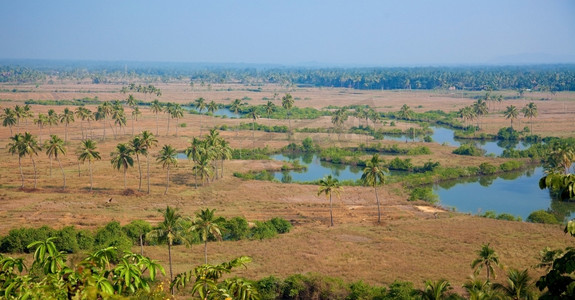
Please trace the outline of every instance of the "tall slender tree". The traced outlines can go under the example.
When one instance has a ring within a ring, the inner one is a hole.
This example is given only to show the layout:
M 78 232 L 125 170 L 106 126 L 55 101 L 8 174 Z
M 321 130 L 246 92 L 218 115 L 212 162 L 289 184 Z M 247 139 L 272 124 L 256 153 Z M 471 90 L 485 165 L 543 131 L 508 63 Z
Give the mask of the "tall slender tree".
M 219 226 L 216 222 L 215 214 L 215 210 L 205 209 L 196 214 L 195 219 L 194 219 L 190 228 L 190 231 L 194 231 L 198 233 L 201 239 L 204 243 L 204 248 L 205 264 L 208 264 L 207 251 L 207 243 L 211 236 L 215 239 L 221 239 L 221 230 Z
M 538 113 L 537 105 L 533 102 L 531 102 L 526 105 L 526 106 L 522 108 L 522 111 L 525 117 L 529 119 L 531 124 L 531 134 L 533 134 L 533 118 L 537 117 Z
M 21 160 L 26 154 L 23 150 L 23 138 L 24 138 L 23 134 L 19 133 L 15 135 L 10 137 L 11 142 L 7 145 L 8 151 L 11 155 L 18 155 L 18 162 L 21 178 L 21 188 L 24 188 L 24 177 L 23 173 Z
M 252 120 L 252 134 L 253 146 L 255 149 L 255 123 L 256 121 L 260 116 L 258 112 L 256 107 L 253 107 L 248 114 L 248 118 L 249 116 Z
M 158 114 L 163 111 L 163 109 L 161 104 L 156 98 L 155 100 L 151 102 L 150 107 L 151 111 L 156 115 L 156 135 L 159 135 L 159 127 Z
M 380 204 L 377 192 L 377 187 L 385 182 L 385 172 L 388 172 L 387 168 L 383 167 L 383 160 L 380 159 L 378 154 L 374 154 L 371 159 L 367 162 L 366 166 L 363 171 L 361 179 L 364 185 L 370 186 L 374 188 L 378 210 L 378 223 L 382 222 L 381 221 L 381 217 Z
M 201 98 L 196 99 L 194 103 L 194 107 L 197 109 L 200 114 L 200 137 L 202 134 L 202 118 L 203 114 L 202 111 L 207 108 L 205 107 L 207 106 L 206 101 L 204 98 L 200 97 Z
M 289 131 L 288 136 L 291 135 L 291 108 L 292 110 L 294 104 L 294 100 L 291 94 L 287 93 L 286 95 L 282 97 L 282 107 L 287 110 L 288 122 L 289 127 Z
M 48 119 L 47 115 L 41 113 L 40 112 L 35 120 L 34 118 L 34 124 L 36 124 L 40 130 L 39 135 L 39 141 L 41 144 L 41 137 L 42 131 L 47 124 L 48 126 Z
M 10 108 L 4 108 L 2 116 L 2 125 L 5 127 L 9 127 L 10 131 L 11 136 L 13 133 L 12 127 L 17 125 L 18 121 L 16 114 L 14 110 Z
M 177 211 L 177 209 L 167 206 L 165 210 L 161 211 L 163 216 L 163 221 L 159 223 L 157 227 L 148 234 L 148 238 L 149 237 L 158 241 L 162 243 L 167 243 L 168 247 L 168 257 L 170 273 L 170 283 L 173 279 L 172 262 L 171 248 L 175 240 L 179 239 L 183 230 L 182 221 L 182 217 Z
M 510 119 L 511 125 L 510 123 L 512 130 L 513 128 L 513 121 L 518 117 L 519 113 L 519 112 L 516 106 L 512 105 L 508 106 L 507 105 L 506 109 L 503 114 L 507 118 L 505 119 Z
M 93 189 L 93 179 L 92 162 L 96 160 L 101 160 L 100 153 L 96 149 L 96 142 L 90 139 L 82 140 L 78 155 L 78 160 L 82 162 L 88 161 L 90 177 L 90 191 L 94 190 Z
M 207 112 L 212 114 L 216 112 L 215 111 L 219 108 L 219 106 L 216 102 L 212 100 L 212 102 L 211 100 L 207 106 Z
M 150 149 L 156 146 L 157 146 L 158 141 L 152 133 L 148 131 L 144 131 L 140 133 L 140 141 L 141 145 L 145 147 L 146 151 L 145 156 L 146 156 L 147 168 L 147 193 L 150 194 L 150 172 L 149 155 Z
M 329 198 L 330 206 L 330 220 L 331 226 L 334 226 L 333 220 L 332 203 L 332 194 L 337 194 L 335 195 L 339 197 L 341 189 L 343 189 L 340 184 L 338 179 L 331 176 L 333 175 L 328 175 L 328 176 L 320 180 L 319 183 L 318 195 L 325 194 Z
M 66 177 L 60 159 L 60 155 L 66 155 L 67 150 L 66 149 L 64 141 L 56 135 L 51 135 L 50 139 L 45 142 L 44 148 L 46 149 L 46 153 L 50 159 L 55 158 L 59 166 L 62 173 L 63 179 L 63 189 L 67 188 L 66 187 Z
M 129 146 L 133 151 L 136 156 L 136 160 L 138 165 L 139 179 L 138 191 L 141 191 L 142 181 L 142 175 L 140 159 L 139 159 L 141 154 L 142 155 L 146 156 L 147 154 L 147 147 L 142 142 L 141 136 L 139 134 L 138 136 L 134 136 L 129 142 Z
M 127 187 L 127 171 L 129 167 L 133 167 L 133 163 L 134 163 L 132 155 L 133 155 L 133 149 L 124 143 L 121 143 L 116 146 L 115 151 L 111 153 L 111 163 L 113 167 L 118 170 L 123 170 L 124 180 L 124 189 L 128 188 Z
M 170 174 L 170 167 L 173 166 L 177 166 L 177 152 L 175 148 L 174 148 L 170 145 L 164 145 L 160 151 L 157 160 L 160 164 L 161 163 L 163 168 L 167 169 L 167 174 L 166 189 L 164 193 L 164 195 L 166 195 L 168 191 L 169 186 Z
M 476 270 L 474 270 L 475 275 L 479 274 L 484 266 L 487 273 L 487 281 L 490 281 L 492 274 L 494 279 L 495 277 L 494 266 L 501 267 L 498 256 L 494 249 L 489 246 L 489 243 L 482 245 L 481 249 L 477 251 L 478 257 L 471 263 L 471 267 Z
M 68 128 L 69 124 L 74 122 L 74 115 L 73 111 L 66 107 L 63 112 L 60 116 L 60 122 L 64 124 L 65 124 L 65 142 L 67 142 L 68 132 Z

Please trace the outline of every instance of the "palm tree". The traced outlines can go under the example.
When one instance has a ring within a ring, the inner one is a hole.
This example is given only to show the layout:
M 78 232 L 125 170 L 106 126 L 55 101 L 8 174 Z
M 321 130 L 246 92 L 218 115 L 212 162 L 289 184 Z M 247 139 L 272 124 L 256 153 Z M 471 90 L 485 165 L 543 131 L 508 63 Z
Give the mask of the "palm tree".
M 51 130 L 52 126 L 57 126 L 55 125 L 59 124 L 59 117 L 57 113 L 56 113 L 54 109 L 49 109 L 47 114 L 48 120 L 49 130 L 49 134 L 51 134 Z
M 212 169 L 210 166 L 210 162 L 209 153 L 205 152 L 201 153 L 194 167 L 193 166 L 193 170 L 200 178 L 203 185 L 204 178 L 205 180 L 206 178 L 206 182 L 209 183 L 209 178 L 212 174 Z
M 92 114 L 92 112 L 88 109 L 82 106 L 80 106 L 76 109 L 75 114 L 78 118 L 83 121 L 81 123 L 80 122 L 81 128 L 82 139 L 84 139 L 84 135 L 83 122 L 84 121 L 89 120 L 89 118 Z
M 167 168 L 167 176 L 166 189 L 164 193 L 165 196 L 168 192 L 169 184 L 170 170 L 170 166 L 177 166 L 177 152 L 175 148 L 174 148 L 170 145 L 164 145 L 162 149 L 161 149 L 159 153 L 159 157 L 157 158 L 157 162 L 161 163 L 163 168 Z
M 341 134 L 341 130 L 343 125 L 347 119 L 348 118 L 347 111 L 343 108 L 341 108 L 334 112 L 332 115 L 331 121 L 338 133 Z
M 142 144 L 141 138 L 138 134 L 138 136 L 135 136 L 130 140 L 129 145 L 130 147 L 133 151 L 136 156 L 136 160 L 138 165 L 139 177 L 139 182 L 138 191 L 141 191 L 142 177 L 141 165 L 140 162 L 139 155 L 147 155 L 147 150 L 146 146 Z
M 172 208 L 169 206 L 167 206 L 165 211 L 161 211 L 164 219 L 155 229 L 148 233 L 148 237 L 156 240 L 159 242 L 166 242 L 168 246 L 168 253 L 170 272 L 170 281 L 174 280 L 173 279 L 172 262 L 171 251 L 171 247 L 173 244 L 174 240 L 178 239 L 182 230 L 182 226 L 181 222 L 182 220 L 181 215 L 177 213 L 177 209 Z
M 248 114 L 248 117 L 252 118 L 252 131 L 253 147 L 255 147 L 255 124 L 256 120 L 260 117 L 256 107 L 253 107 Z
M 378 154 L 374 154 L 369 162 L 367 162 L 366 166 L 363 171 L 361 179 L 364 185 L 370 186 L 374 188 L 375 195 L 378 208 L 378 223 L 380 223 L 381 219 L 380 204 L 377 192 L 377 187 L 385 182 L 385 174 L 388 170 L 382 165 L 383 161 L 380 159 Z
M 491 274 L 493 274 L 493 278 L 495 278 L 495 274 L 493 266 L 501 267 L 498 256 L 494 249 L 489 247 L 489 243 L 487 244 L 483 244 L 481 249 L 477 251 L 478 256 L 471 264 L 471 268 L 475 269 L 474 274 L 476 275 L 480 273 L 483 267 L 487 268 L 486 269 L 487 275 L 487 281 L 490 281 Z
M 232 150 L 228 142 L 223 139 L 220 139 L 219 149 L 218 153 L 221 161 L 221 167 L 220 178 L 223 178 L 224 170 L 224 160 L 230 159 L 232 156 Z
M 67 142 L 67 133 L 69 124 L 74 122 L 74 115 L 73 111 L 66 107 L 64 110 L 62 115 L 60 115 L 60 123 L 64 123 L 65 125 L 65 142 Z
M 119 131 L 123 129 L 127 124 L 127 120 L 124 109 L 121 105 L 114 105 L 113 113 L 112 114 L 112 118 L 117 126 L 119 126 L 118 133 L 119 135 Z M 114 130 L 114 137 L 116 140 L 116 134 Z
M 330 220 L 331 226 L 334 226 L 333 220 L 332 205 L 332 194 L 334 193 L 339 197 L 341 189 L 342 190 L 343 190 L 337 178 L 333 178 L 332 175 L 328 175 L 328 176 L 320 180 L 319 183 L 318 196 L 322 194 L 323 192 L 328 198 L 329 196 L 330 206 Z
M 208 113 L 209 113 L 213 114 L 219 107 L 219 105 L 215 102 L 213 100 L 207 105 L 207 109 Z
M 170 102 L 168 102 L 164 107 L 162 111 L 168 115 L 167 122 L 167 129 L 166 136 L 170 135 L 169 134 L 170 120 L 172 117 L 173 106 L 174 104 Z
M 39 128 L 41 134 L 41 132 L 44 127 L 44 126 L 48 125 L 48 119 L 47 115 L 41 113 L 40 112 L 35 120 L 34 118 L 34 124 L 36 124 Z M 41 144 L 41 136 L 39 133 L 39 140 Z
M 147 191 L 149 195 L 150 193 L 150 168 L 149 159 L 148 154 L 149 156 L 149 150 L 157 145 L 158 141 L 152 133 L 148 131 L 144 131 L 140 133 L 140 144 L 146 149 L 145 153 L 147 165 Z
M 138 122 L 138 117 L 142 115 L 141 111 L 140 111 L 138 106 L 134 106 L 131 114 L 132 116 L 132 135 L 134 135 L 134 124 L 137 120 Z
M 422 300 L 436 300 L 447 299 L 449 298 L 448 291 L 453 289 L 451 285 L 446 279 L 441 279 L 435 282 L 429 280 L 425 281 L 425 288 L 419 291 L 419 295 L 420 295 Z
M 63 189 L 67 188 L 66 187 L 66 178 L 64 170 L 63 170 L 61 162 L 58 155 L 66 155 L 66 148 L 63 140 L 56 135 L 51 135 L 51 139 L 46 142 L 44 148 L 46 149 L 46 153 L 50 159 L 55 158 L 58 163 L 62 173 L 63 177 Z
M 21 178 L 21 188 L 24 188 L 24 178 L 21 161 L 21 158 L 26 155 L 22 148 L 23 146 L 23 140 L 24 136 L 20 133 L 17 133 L 17 134 L 9 138 L 12 142 L 7 145 L 8 151 L 10 154 L 14 155 L 18 155 L 18 159 L 19 167 Z
M 513 128 L 513 120 L 517 118 L 519 114 L 519 112 L 516 106 L 512 105 L 508 106 L 507 105 L 506 109 L 503 114 L 507 118 L 505 119 L 510 119 L 511 125 L 512 130 Z
M 194 231 L 199 234 L 201 239 L 204 243 L 204 248 L 205 264 L 209 263 L 207 262 L 207 243 L 209 238 L 212 237 L 216 239 L 221 239 L 221 231 L 219 225 L 215 221 L 217 220 L 214 216 L 215 209 L 211 210 L 209 209 L 205 209 L 196 214 L 196 216 L 191 225 L 190 231 Z
M 174 104 L 170 113 L 171 117 L 176 119 L 176 136 L 178 136 L 178 129 L 179 125 L 178 123 L 180 118 L 184 117 L 183 116 L 184 111 L 180 104 Z
M 527 269 L 520 271 L 516 269 L 509 269 L 507 276 L 506 285 L 496 283 L 493 285 L 494 289 L 501 291 L 507 296 L 511 299 L 527 299 L 525 300 L 537 299 L 532 281 Z
M 4 108 L 4 111 L 2 115 L 3 122 L 2 123 L 4 127 L 9 127 L 11 136 L 13 134 L 12 127 L 16 125 L 17 125 L 18 121 L 16 114 L 14 110 L 10 108 Z
M 92 161 L 97 160 L 101 160 L 101 157 L 98 151 L 96 151 L 96 144 L 92 139 L 87 139 L 82 141 L 78 155 L 79 161 L 84 162 L 87 160 L 89 165 L 90 179 L 90 191 L 92 191 L 93 187 L 92 165 Z
M 403 104 L 403 105 L 398 113 L 398 117 L 405 120 L 411 120 L 413 117 L 414 113 L 407 104 Z
M 531 124 L 531 134 L 533 134 L 533 123 L 532 119 L 536 117 L 537 117 L 538 113 L 537 106 L 534 102 L 530 102 L 524 107 L 523 107 L 522 111 L 525 117 L 529 119 Z
M 294 100 L 291 94 L 287 93 L 283 98 L 282 96 L 282 107 L 287 110 L 287 113 L 289 125 L 289 129 L 288 138 L 290 133 L 291 135 L 291 120 L 290 116 L 291 114 L 291 110 L 294 104 Z
M 115 151 L 111 153 L 111 163 L 113 167 L 118 170 L 123 169 L 124 177 L 124 189 L 126 189 L 127 168 L 132 167 L 134 162 L 132 157 L 133 151 L 128 145 L 124 143 L 119 143 L 116 147 Z
M 159 127 L 158 114 L 163 111 L 161 103 L 156 99 L 155 100 L 151 102 L 150 107 L 151 111 L 156 115 L 156 135 L 159 135 Z
M 482 116 L 488 114 L 488 110 L 486 101 L 483 99 L 478 99 L 473 105 L 473 110 L 474 114 L 478 121 L 478 127 L 480 127 L 479 125 L 479 121 Z
M 265 104 L 264 109 L 267 115 L 269 120 L 270 120 L 270 127 L 271 125 L 271 115 L 275 110 L 275 104 L 271 101 L 267 101 L 266 106 Z M 270 135 L 271 137 L 271 134 Z
M 192 160 L 195 164 L 199 160 L 201 153 L 205 150 L 202 140 L 198 139 L 199 138 L 194 137 L 192 141 L 188 147 L 186 148 L 184 152 L 188 159 L 188 160 Z M 195 184 L 195 188 L 197 188 L 197 169 L 194 169 Z
M 202 112 L 206 107 L 207 104 L 206 103 L 204 98 L 200 97 L 201 98 L 196 99 L 194 105 L 200 114 L 200 137 L 202 134 Z

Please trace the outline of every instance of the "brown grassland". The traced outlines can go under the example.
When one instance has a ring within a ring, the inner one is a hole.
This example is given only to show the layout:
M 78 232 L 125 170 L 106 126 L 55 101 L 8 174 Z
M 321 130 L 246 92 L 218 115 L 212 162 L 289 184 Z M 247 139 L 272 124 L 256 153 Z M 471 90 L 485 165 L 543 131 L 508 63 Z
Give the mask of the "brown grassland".
M 223 262 L 242 255 L 252 256 L 254 262 L 234 274 L 256 279 L 272 275 L 284 278 L 290 274 L 312 272 L 341 278 L 347 281 L 363 280 L 371 284 L 386 285 L 396 279 L 413 281 L 419 287 L 425 279 L 447 278 L 454 286 L 460 286 L 472 272 L 470 264 L 483 243 L 491 243 L 505 265 L 522 269 L 536 264 L 539 251 L 545 247 L 562 248 L 575 245 L 575 239 L 565 236 L 560 226 L 494 220 L 432 208 L 425 208 L 426 204 L 407 202 L 407 193 L 398 185 L 386 185 L 380 188 L 382 203 L 382 224 L 376 224 L 377 213 L 373 190 L 367 187 L 346 187 L 334 204 L 335 227 L 329 227 L 329 206 L 325 197 L 316 196 L 318 186 L 243 180 L 232 176 L 232 172 L 281 168 L 279 161 L 226 161 L 224 178 L 195 190 L 190 162 L 182 159 L 173 171 L 169 194 L 163 196 L 166 172 L 151 157 L 152 193 L 138 192 L 137 166 L 128 170 L 128 191 L 123 191 L 123 174 L 110 166 L 110 154 L 117 143 L 129 141 L 131 134 L 130 108 L 126 108 L 129 121 L 125 130 L 116 140 L 108 126 L 105 141 L 101 140 L 103 122 L 92 122 L 102 160 L 94 163 L 94 191 L 90 193 L 87 164 L 78 166 L 75 151 L 81 140 L 81 123 L 78 119 L 69 128 L 68 154 L 62 159 L 67 177 L 67 190 L 61 190 L 62 178 L 56 162 L 49 176 L 49 160 L 43 152 L 36 158 L 38 173 L 38 188 L 33 190 L 33 171 L 29 158 L 23 159 L 26 188 L 21 190 L 17 158 L 6 152 L 11 130 L 0 127 L 0 235 L 7 234 L 10 229 L 25 226 L 36 227 L 46 225 L 58 228 L 69 225 L 93 229 L 115 219 L 124 225 L 135 219 L 143 219 L 155 224 L 161 220 L 159 210 L 169 206 L 177 207 L 183 216 L 191 216 L 200 209 L 215 208 L 217 214 L 226 217 L 243 216 L 249 220 L 265 220 L 279 216 L 296 224 L 290 233 L 262 241 L 216 242 L 209 244 L 209 262 Z M 459 91 L 365 91 L 323 88 L 296 88 L 290 92 L 297 99 L 294 106 L 322 108 L 331 105 L 367 104 L 379 111 L 397 111 L 405 103 L 418 112 L 430 110 L 455 111 L 474 102 Z M 575 93 L 526 93 L 525 98 L 490 104 L 491 112 L 482 122 L 484 132 L 493 133 L 510 123 L 500 113 L 511 103 L 519 108 L 531 101 L 537 104 L 540 115 L 533 120 L 533 133 L 545 136 L 575 136 Z M 0 85 L 0 90 L 7 91 L 17 88 L 19 92 L 0 92 L 1 107 L 10 107 L 28 100 L 66 100 L 97 96 L 101 100 L 124 100 L 127 96 L 120 93 L 121 85 L 65 82 L 52 85 Z M 175 82 L 155 85 L 162 90 L 161 102 L 188 103 L 199 97 L 225 104 L 236 98 L 250 97 L 249 104 L 265 104 L 263 97 L 271 98 L 276 91 L 280 96 L 274 103 L 281 106 L 281 97 L 286 91 L 283 87 L 268 85 L 260 92 L 248 91 L 244 85 L 213 85 L 211 90 Z M 168 137 L 166 116 L 160 113 L 158 147 L 152 150 L 153 155 L 166 143 L 181 151 L 200 133 L 200 118 L 205 133 L 216 125 L 245 123 L 251 120 L 226 119 L 188 114 L 178 122 L 187 124 L 175 134 L 175 121 L 171 123 Z M 446 145 L 428 144 L 433 154 L 414 157 L 415 165 L 430 160 L 439 162 L 444 166 L 478 165 L 485 160 L 498 165 L 504 159 L 485 157 L 462 157 L 450 153 L 454 148 Z M 174 272 L 186 271 L 203 262 L 202 246 L 176 246 Z M 295 133 L 293 141 L 299 142 L 308 136 L 321 145 L 355 145 L 366 138 L 349 134 L 338 139 L 336 135 Z M 255 146 L 277 148 L 287 145 L 286 135 L 257 131 Z M 219 133 L 235 147 L 252 147 L 252 131 L 226 131 Z M 142 107 L 143 116 L 135 125 L 136 134 L 146 129 L 156 134 L 156 118 L 147 108 Z M 332 126 L 328 116 L 313 120 L 291 120 L 294 128 Z M 29 131 L 46 141 L 48 129 L 40 130 L 29 120 L 15 128 L 15 132 Z M 167 264 L 167 247 L 155 246 L 145 248 L 146 254 Z M 60 114 L 64 106 L 31 105 L 33 114 L 53 108 Z M 263 117 L 258 123 L 287 125 L 287 120 L 269 120 Z M 64 125 L 49 130 L 64 138 Z M 157 97 L 135 94 L 136 98 L 150 101 Z M 516 123 L 521 128 L 530 124 L 527 119 Z M 541 270 L 530 270 L 532 276 L 541 276 Z M 357 119 L 349 118 L 346 127 L 357 123 Z M 397 128 L 406 128 L 413 125 L 399 122 Z M 512 90 L 504 95 L 516 95 Z M 381 141 L 386 145 L 397 142 Z

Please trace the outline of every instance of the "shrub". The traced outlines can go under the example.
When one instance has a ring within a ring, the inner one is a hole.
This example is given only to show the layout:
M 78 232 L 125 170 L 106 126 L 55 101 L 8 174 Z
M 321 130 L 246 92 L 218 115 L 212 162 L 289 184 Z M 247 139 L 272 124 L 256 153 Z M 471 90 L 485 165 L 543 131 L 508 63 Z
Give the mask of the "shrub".
M 222 239 L 226 240 L 240 240 L 248 237 L 250 231 L 249 228 L 248 223 L 246 219 L 242 217 L 235 217 L 222 223 L 223 233 Z
M 505 127 L 503 128 L 502 128 L 498 131 L 497 138 L 501 140 L 518 140 L 519 138 L 519 132 L 510 127 Z
M 505 172 L 520 169 L 523 165 L 523 163 L 519 161 L 508 161 L 501 164 L 500 165 L 500 169 Z
M 269 276 L 261 279 L 256 282 L 255 285 L 258 291 L 259 297 L 262 300 L 273 300 L 278 299 L 282 292 L 282 282 L 280 279 L 273 276 Z
M 94 245 L 99 249 L 108 247 L 112 246 L 116 247 L 120 250 L 128 250 L 132 247 L 132 242 L 121 227 L 119 222 L 115 221 L 109 223 L 104 227 L 98 229 L 95 235 L 94 240 Z
M 292 226 L 292 224 L 288 221 L 284 219 L 277 217 L 274 218 L 268 221 L 272 226 L 276 229 L 277 233 L 282 234 L 287 233 L 291 230 Z
M 480 164 L 478 173 L 481 175 L 490 175 L 496 173 L 497 169 L 496 167 L 488 163 L 484 162 L 485 163 Z
M 402 170 L 407 171 L 413 169 L 413 165 L 410 158 L 403 160 L 397 157 L 390 161 L 390 162 L 388 166 L 389 169 L 394 170 Z
M 472 156 L 481 156 L 483 155 L 485 151 L 476 147 L 471 144 L 463 144 L 452 152 L 454 154 Z
M 22 228 L 10 230 L 7 236 L 3 237 L 0 243 L 0 252 L 5 253 L 9 252 L 14 253 L 29 253 L 33 250 L 27 248 L 27 246 L 33 242 L 45 240 L 50 237 L 54 235 L 54 230 L 46 226 L 37 229 L 33 228 Z
M 538 210 L 533 212 L 528 216 L 526 220 L 529 222 L 535 223 L 552 224 L 558 224 L 559 222 L 556 217 L 552 214 L 544 210 Z
M 257 239 L 261 240 L 263 239 L 275 237 L 278 233 L 275 227 L 271 223 L 267 222 L 262 222 L 256 221 L 256 226 L 252 227 L 250 232 L 251 234 L 251 238 L 253 239 Z
M 356 282 L 350 284 L 349 287 L 350 292 L 346 299 L 349 300 L 378 299 L 383 299 L 385 292 L 385 288 L 372 286 L 367 284 L 360 280 Z
M 127 225 L 123 227 L 123 230 L 134 245 L 140 245 L 140 241 L 144 241 L 146 234 L 152 230 L 152 227 L 150 223 L 144 220 L 134 220 Z
M 422 200 L 433 204 L 437 203 L 439 200 L 438 196 L 434 194 L 432 188 L 430 187 L 417 187 L 412 190 L 408 199 L 410 201 Z
M 77 240 L 77 232 L 73 226 L 68 226 L 56 232 L 54 236 L 56 237 L 54 243 L 58 250 L 63 251 L 69 253 L 73 253 L 78 252 L 79 246 Z

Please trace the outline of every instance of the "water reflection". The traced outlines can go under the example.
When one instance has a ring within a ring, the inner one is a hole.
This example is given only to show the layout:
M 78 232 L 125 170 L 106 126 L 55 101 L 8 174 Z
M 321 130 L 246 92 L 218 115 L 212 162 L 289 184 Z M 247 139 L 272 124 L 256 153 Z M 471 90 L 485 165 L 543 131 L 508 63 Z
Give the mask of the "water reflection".
M 227 108 L 220 108 L 213 112 L 214 117 L 215 116 L 224 116 L 230 118 L 238 118 L 242 116 L 233 112 Z M 192 110 L 196 112 L 199 110 L 192 106 L 184 106 L 183 108 L 188 110 Z M 202 112 L 205 113 L 208 111 L 204 109 Z

